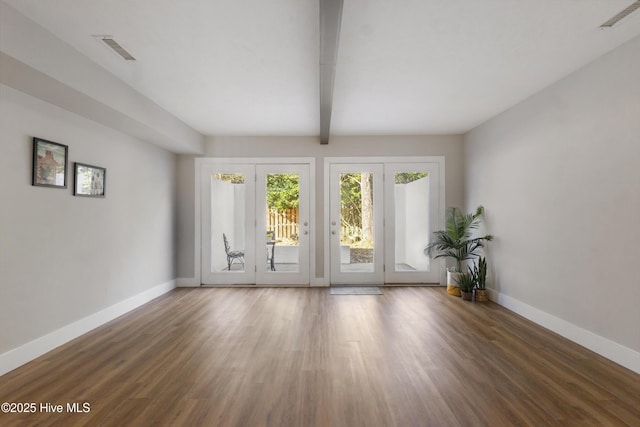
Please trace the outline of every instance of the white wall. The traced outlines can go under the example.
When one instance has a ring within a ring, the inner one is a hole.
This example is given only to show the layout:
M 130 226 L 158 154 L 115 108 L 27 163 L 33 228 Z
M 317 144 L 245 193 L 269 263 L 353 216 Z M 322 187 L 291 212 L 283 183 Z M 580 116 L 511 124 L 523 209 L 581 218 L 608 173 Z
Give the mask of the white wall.
M 0 323 L 0 358 L 7 352 L 137 295 L 175 281 L 175 156 L 161 148 L 138 140 L 6 86 L 0 85 Z M 33 135 L 69 146 L 68 189 L 57 189 L 31 186 L 32 144 Z M 74 161 L 107 167 L 106 195 L 104 199 L 74 197 L 72 167 Z
M 177 221 L 177 258 L 176 263 L 178 283 L 183 285 L 188 284 L 195 286 L 200 284 L 192 281 L 194 274 L 194 261 L 196 256 L 201 256 L 201 253 L 194 253 L 194 236 L 195 196 L 195 156 L 185 154 L 177 155 L 176 163 Z
M 204 157 L 314 157 L 316 161 L 316 237 L 316 272 L 311 272 L 312 277 L 322 278 L 324 274 L 324 250 L 322 237 L 324 232 L 324 157 L 403 156 L 444 156 L 446 165 L 446 206 L 461 206 L 463 202 L 463 146 L 462 135 L 435 135 L 433 136 L 381 136 L 359 137 L 332 137 L 328 145 L 320 145 L 318 137 L 210 137 L 206 139 Z M 182 283 L 197 284 L 189 281 L 194 277 L 194 256 L 200 256 L 194 253 L 194 212 L 195 198 L 194 171 L 195 157 L 191 155 L 180 155 L 178 159 L 178 179 L 177 183 L 179 198 L 178 216 L 180 233 L 178 251 L 178 275 Z
M 497 237 L 490 245 L 489 258 L 494 288 L 505 303 L 550 327 L 640 372 L 640 312 L 638 301 L 640 282 L 638 272 L 634 270 L 639 254 L 640 228 L 640 80 L 640 38 L 636 38 L 465 135 L 465 159 L 467 166 L 465 184 L 467 209 L 483 204 L 486 209 L 486 229 Z

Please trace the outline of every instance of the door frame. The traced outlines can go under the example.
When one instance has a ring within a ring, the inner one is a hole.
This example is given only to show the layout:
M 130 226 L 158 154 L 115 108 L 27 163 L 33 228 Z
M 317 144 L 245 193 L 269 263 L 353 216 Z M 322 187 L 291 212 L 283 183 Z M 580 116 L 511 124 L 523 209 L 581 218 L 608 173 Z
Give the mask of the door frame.
M 200 157 L 195 159 L 194 190 L 194 286 L 202 286 L 202 212 L 202 172 L 204 168 L 226 165 L 246 164 L 250 165 L 289 164 L 305 164 L 309 166 L 309 222 L 311 226 L 309 232 L 309 260 L 310 282 L 314 281 L 313 277 L 316 270 L 316 210 L 315 171 L 316 159 L 312 157 L 292 157 L 246 158 L 242 157 L 208 158 Z M 259 285 L 232 285 L 235 287 L 250 286 L 254 287 Z M 206 285 L 210 286 L 230 286 L 228 285 Z M 279 285 L 274 285 L 263 285 L 272 287 Z M 291 285 L 280 285 L 281 286 L 293 286 Z M 305 283 L 305 287 L 310 285 Z
M 323 224 L 324 252 L 323 256 L 324 262 L 324 278 L 327 285 L 331 284 L 331 260 L 330 255 L 331 244 L 330 223 L 331 219 L 330 202 L 330 181 L 331 175 L 330 170 L 332 164 L 340 164 L 375 163 L 385 165 L 391 163 L 431 163 L 437 167 L 438 173 L 438 229 L 444 229 L 445 225 L 445 212 L 446 208 L 445 187 L 445 156 L 403 156 L 395 157 L 391 156 L 387 157 L 374 156 L 372 157 L 325 157 L 324 162 L 324 210 L 323 214 L 324 218 Z M 443 286 L 446 285 L 446 270 L 441 267 L 439 284 Z

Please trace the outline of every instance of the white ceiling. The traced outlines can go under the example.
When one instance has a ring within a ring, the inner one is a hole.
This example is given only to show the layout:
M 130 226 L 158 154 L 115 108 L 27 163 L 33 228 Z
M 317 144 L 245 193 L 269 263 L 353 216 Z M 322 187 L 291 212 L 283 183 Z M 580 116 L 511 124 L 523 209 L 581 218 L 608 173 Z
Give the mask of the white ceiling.
M 601 30 L 598 26 L 634 1 L 623 0 L 345 0 L 335 80 L 331 135 L 386 135 L 464 133 L 630 39 L 640 35 L 640 10 L 610 30 Z M 319 135 L 319 0 L 55 0 L 5 0 L 5 1 L 204 135 Z M 111 35 L 138 59 L 134 62 L 125 62 L 91 35 Z

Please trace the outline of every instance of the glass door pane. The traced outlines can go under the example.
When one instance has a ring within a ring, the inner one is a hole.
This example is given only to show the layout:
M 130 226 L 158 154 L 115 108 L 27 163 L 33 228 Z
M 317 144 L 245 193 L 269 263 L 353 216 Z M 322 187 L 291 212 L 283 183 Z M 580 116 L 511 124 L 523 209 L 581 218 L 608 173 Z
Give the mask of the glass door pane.
M 251 165 L 225 165 L 213 164 L 204 166 L 201 173 L 202 252 L 201 264 L 203 284 L 255 284 L 255 225 L 255 167 Z
M 440 278 L 439 262 L 432 262 L 423 252 L 429 242 L 433 232 L 439 229 L 439 163 L 424 162 L 426 163 L 390 163 L 385 165 L 385 245 L 386 249 L 385 260 L 385 283 L 439 283 Z
M 424 255 L 424 249 L 428 243 L 430 233 L 429 222 L 429 181 L 428 172 L 397 172 L 393 175 L 394 181 L 393 206 L 395 210 L 395 259 L 392 266 L 395 271 L 429 271 L 429 258 Z
M 246 194 L 245 175 L 241 173 L 212 173 L 211 179 L 211 272 L 226 272 L 233 273 L 246 271 L 245 259 L 246 237 Z
M 295 173 L 268 173 L 266 177 L 266 215 L 265 219 L 267 231 L 266 236 L 265 266 L 267 271 L 273 272 L 277 271 L 284 272 L 299 272 L 299 175 Z
M 382 211 L 382 164 L 332 164 L 330 168 L 330 207 L 331 215 L 329 228 L 331 245 L 331 284 L 382 284 L 384 267 Z
M 256 167 L 257 180 L 256 195 L 257 217 L 256 245 L 258 259 L 256 280 L 258 284 L 309 285 L 310 257 L 310 207 L 309 164 L 261 164 Z
M 340 272 L 374 272 L 375 230 L 373 204 L 373 174 L 368 172 L 360 173 L 340 173 L 340 249 L 341 253 Z

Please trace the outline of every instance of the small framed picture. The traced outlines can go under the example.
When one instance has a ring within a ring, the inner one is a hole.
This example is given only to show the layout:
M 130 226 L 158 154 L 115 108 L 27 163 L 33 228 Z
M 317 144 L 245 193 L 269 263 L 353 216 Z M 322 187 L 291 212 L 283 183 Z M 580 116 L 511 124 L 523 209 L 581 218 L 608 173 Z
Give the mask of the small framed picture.
M 106 172 L 105 168 L 76 162 L 75 166 L 74 183 L 75 181 L 74 192 L 74 196 L 93 197 L 105 197 Z
M 35 137 L 33 139 L 33 162 L 32 185 L 59 188 L 67 188 L 68 146 Z

